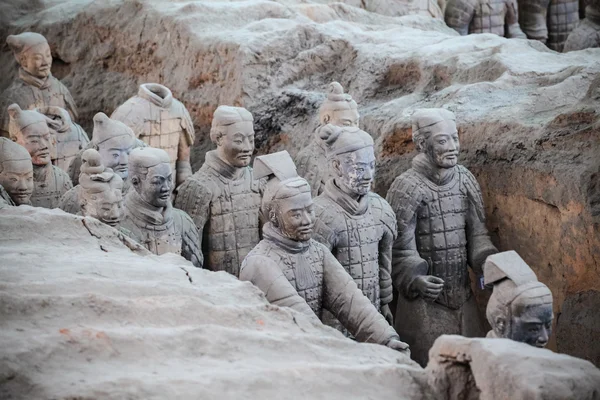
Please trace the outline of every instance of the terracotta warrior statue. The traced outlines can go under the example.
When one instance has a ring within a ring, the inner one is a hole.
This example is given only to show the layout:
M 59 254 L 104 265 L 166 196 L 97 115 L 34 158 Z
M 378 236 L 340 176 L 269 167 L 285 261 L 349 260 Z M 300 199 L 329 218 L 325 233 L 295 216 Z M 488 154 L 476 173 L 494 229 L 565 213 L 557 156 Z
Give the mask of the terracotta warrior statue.
M 371 191 L 375 168 L 374 142 L 370 135 L 356 127 L 341 127 L 326 125 L 320 130 L 321 138 L 325 143 L 330 172 L 334 177 L 326 182 L 323 193 L 315 199 L 315 214 L 316 218 L 314 238 L 325 245 L 333 254 L 354 280 L 358 287 L 390 324 L 393 324 L 393 317 L 388 305 L 392 299 L 391 261 L 393 243 L 397 235 L 395 215 L 387 201 Z M 338 321 L 329 319 L 329 315 L 325 314 L 322 322 L 339 329 L 346 334 Z
M 124 195 L 129 187 L 129 154 L 136 145 L 136 141 L 132 130 L 121 122 L 111 119 L 103 113 L 97 113 L 94 117 L 94 124 L 92 140 L 86 147 L 98 151 L 102 164 L 105 168 L 109 168 L 121 178 L 124 183 L 123 187 Z M 61 199 L 59 206 L 62 210 L 74 214 L 80 213 L 80 202 L 79 195 L 81 187 L 79 185 L 79 179 L 82 160 L 82 155 L 85 150 L 81 150 L 72 160 L 68 170 L 75 187 L 67 192 Z
M 31 109 L 49 106 L 57 106 L 67 110 L 72 118 L 77 119 L 77 111 L 72 97 L 67 88 L 51 74 L 52 57 L 49 45 L 45 38 L 40 33 L 26 32 L 18 35 L 9 35 L 6 42 L 12 50 L 17 61 L 20 66 L 18 76 L 13 82 L 0 96 L 0 135 L 8 137 L 8 126 L 9 118 L 6 111 L 9 104 L 16 103 L 23 109 Z
M 4 137 L 0 137 L 0 186 L 5 190 L 3 198 L 10 205 L 31 205 L 30 199 L 33 192 L 34 185 L 33 180 L 33 170 L 32 159 L 28 151 L 22 146 Z
M 186 108 L 181 102 L 174 98 L 170 90 L 165 86 L 153 83 L 147 83 L 140 86 L 137 96 L 132 97 L 114 111 L 110 118 L 122 122 L 133 129 L 135 136 L 152 147 L 163 149 L 170 155 L 172 170 L 176 172 L 176 185 L 178 186 L 186 180 L 192 173 L 190 161 L 190 148 L 193 144 L 195 135 L 192 120 Z
M 307 180 L 312 188 L 311 192 L 314 197 L 323 192 L 326 182 L 331 178 L 327 161 L 325 145 L 320 138 L 320 132 L 321 127 L 327 124 L 343 127 L 358 127 L 359 123 L 359 114 L 357 108 L 357 104 L 349 94 L 345 94 L 342 86 L 337 82 L 333 82 L 329 85 L 327 97 L 319 109 L 319 119 L 320 125 L 317 129 L 313 141 L 304 149 L 297 156 L 296 162 L 298 174 Z
M 72 121 L 70 115 L 65 109 L 54 106 L 39 107 L 35 110 L 48 117 L 47 121 L 51 134 L 55 137 L 56 143 L 56 154 L 51 156 L 53 164 L 57 166 L 64 171 L 68 173 L 68 168 L 72 160 L 87 146 L 90 141 L 86 132 L 77 124 Z
M 600 47 L 600 0 L 588 0 L 585 9 L 585 17 L 573 31 L 569 35 L 567 39 L 563 50 L 564 52 L 580 50 L 588 48 L 596 48 Z
M 27 149 L 32 159 L 34 178 L 34 189 L 31 198 L 31 204 L 38 207 L 53 208 L 58 207 L 60 198 L 73 186 L 69 177 L 64 171 L 51 164 L 51 155 L 55 150 L 56 144 L 51 134 L 44 115 L 36 111 L 22 110 L 16 103 L 7 107 L 10 118 L 10 137 Z
M 476 33 L 490 33 L 509 38 L 527 38 L 519 26 L 518 9 L 516 0 L 448 0 L 445 12 L 445 21 L 448 26 L 456 30 L 459 34 L 464 35 Z
M 311 238 L 315 221 L 311 189 L 307 181 L 297 175 L 294 164 L 287 151 L 257 157 L 253 166 L 257 178 L 271 177 L 266 186 L 261 208 L 268 221 L 263 227 L 263 239 L 246 257 L 241 268 L 240 279 L 251 282 L 264 292 L 268 301 L 275 305 L 290 307 L 314 320 L 320 319 L 325 309 L 332 313 L 358 341 L 377 343 L 409 354 L 408 345 L 400 341 L 397 334 L 358 287 L 352 278 L 326 247 Z
M 123 179 L 109 168 L 105 168 L 102 164 L 102 159 L 99 153 L 94 149 L 86 149 L 82 155 L 82 163 L 79 184 L 81 188 L 79 192 L 79 197 L 81 212 L 82 215 L 92 217 L 112 227 L 117 228 L 124 216 L 122 188 L 123 188 Z
M 212 142 L 216 144 L 217 149 L 206 153 L 204 164 L 196 173 L 177 189 L 176 194 L 175 206 L 187 212 L 193 219 L 200 232 L 204 257 L 204 268 L 216 271 L 225 271 L 237 277 L 241 263 L 246 255 L 260 241 L 260 224 L 259 211 L 261 198 L 260 183 L 254 178 L 252 170 L 249 166 L 254 149 L 253 115 L 244 108 L 225 106 L 219 106 L 214 114 L 210 134 Z
M 197 228 L 191 218 L 184 212 L 171 206 L 171 196 L 174 182 L 170 157 L 164 150 L 150 147 L 133 149 L 129 157 L 129 171 L 132 188 L 126 196 L 125 205 L 125 216 L 120 226 L 131 232 L 130 237 L 157 255 L 169 252 L 179 254 L 191 262 L 196 267 L 202 267 L 202 254 L 199 247 L 200 242 Z
M 498 252 L 490 240 L 485 226 L 484 205 L 479 185 L 473 175 L 464 167 L 457 164 L 460 147 L 454 113 L 443 109 L 420 109 L 412 115 L 412 130 L 413 140 L 419 153 L 412 161 L 412 167 L 395 179 L 388 192 L 387 199 L 396 215 L 398 226 L 398 237 L 393 246 L 392 275 L 394 286 L 399 292 L 395 318 L 397 331 L 411 346 L 414 360 L 425 366 L 428 359 L 428 351 L 437 337 L 443 334 L 457 334 L 470 337 L 483 336 L 476 303 L 471 290 L 468 267 L 472 268 L 478 276 L 482 276 L 482 266 L 487 256 Z
M 562 51 L 566 40 L 569 34 L 579 23 L 579 0 L 519 0 L 519 22 L 522 29 L 529 39 L 538 40 L 546 44 L 549 48 L 559 52 Z
M 546 285 L 538 281 L 535 274 L 516 252 L 510 251 L 488 256 L 484 266 L 485 285 L 493 285 L 493 292 L 489 300 L 486 312 L 488 321 L 492 328 L 486 337 L 497 338 L 507 338 L 541 348 L 547 345 L 551 333 L 553 316 L 552 293 Z

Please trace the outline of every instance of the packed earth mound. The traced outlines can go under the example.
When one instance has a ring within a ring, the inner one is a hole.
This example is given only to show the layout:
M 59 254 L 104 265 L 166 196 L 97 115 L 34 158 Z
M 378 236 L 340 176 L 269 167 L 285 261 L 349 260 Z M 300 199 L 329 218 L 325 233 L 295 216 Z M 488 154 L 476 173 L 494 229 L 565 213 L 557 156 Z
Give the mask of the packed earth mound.
M 157 82 L 168 86 L 190 111 L 198 133 L 193 155 L 194 170 L 200 167 L 206 150 L 212 147 L 208 135 L 213 112 L 219 104 L 242 105 L 254 113 L 259 154 L 285 149 L 294 155 L 312 140 L 318 108 L 330 81 L 339 81 L 359 104 L 362 128 L 374 136 L 380 157 L 376 190 L 383 195 L 395 177 L 407 169 L 414 154 L 410 125 L 410 113 L 420 107 L 444 107 L 456 113 L 462 148 L 461 162 L 475 173 L 483 189 L 489 228 L 499 250 L 516 250 L 554 293 L 556 333 L 549 347 L 600 363 L 600 340 L 579 342 L 572 321 L 594 337 L 600 336 L 600 313 L 581 313 L 577 304 L 598 304 L 600 296 L 600 96 L 600 48 L 558 55 L 535 41 L 503 38 L 487 34 L 460 37 L 440 20 L 418 15 L 396 17 L 404 11 L 391 10 L 386 16 L 375 6 L 352 7 L 352 2 L 338 3 L 283 0 L 271 1 L 123 1 L 98 2 L 89 0 L 9 1 L 0 6 L 0 43 L 8 34 L 31 30 L 46 35 L 54 54 L 53 72 L 69 88 L 80 108 L 80 122 L 89 132 L 93 115 L 99 111 L 109 113 L 135 93 L 140 83 Z M 0 59 L 0 89 L 6 88 L 16 73 L 16 66 L 5 46 Z
M 379 399 L 422 399 L 431 395 L 422 369 L 404 355 L 383 346 L 355 343 L 329 327 L 312 325 L 303 314 L 269 305 L 259 290 L 223 272 L 215 273 L 194 268 L 189 262 L 176 255 L 154 256 L 95 219 L 78 217 L 59 211 L 24 206 L 1 211 L 0 219 L 0 348 L 0 399 L 29 398 L 115 398 L 201 398 L 238 399 L 251 397 L 265 399 L 293 398 L 330 399 L 366 398 L 376 392 Z

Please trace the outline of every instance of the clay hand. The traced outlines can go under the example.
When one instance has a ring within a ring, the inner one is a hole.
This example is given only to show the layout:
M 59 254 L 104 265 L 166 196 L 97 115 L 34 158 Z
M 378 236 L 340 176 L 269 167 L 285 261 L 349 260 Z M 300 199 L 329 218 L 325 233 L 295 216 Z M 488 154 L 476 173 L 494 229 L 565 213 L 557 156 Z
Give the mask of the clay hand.
M 392 326 L 393 326 L 393 315 L 390 309 L 388 304 L 386 304 L 381 306 L 381 313 L 389 324 Z
M 410 357 L 410 349 L 408 344 L 401 341 L 397 339 L 392 339 L 385 345 L 388 347 L 394 350 L 400 351 L 402 353 Z
M 437 299 L 442 290 L 444 285 L 444 281 L 440 278 L 434 276 L 426 275 L 428 276 L 423 275 L 417 277 L 413 282 L 413 287 L 423 298 L 433 300 Z

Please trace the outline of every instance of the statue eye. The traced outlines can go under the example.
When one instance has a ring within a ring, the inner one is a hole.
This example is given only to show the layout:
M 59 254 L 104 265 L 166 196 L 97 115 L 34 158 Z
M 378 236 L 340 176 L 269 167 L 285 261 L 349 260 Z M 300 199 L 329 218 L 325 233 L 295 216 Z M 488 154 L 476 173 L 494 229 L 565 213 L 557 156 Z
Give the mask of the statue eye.
M 440 140 L 437 142 L 442 145 L 446 143 L 447 141 L 444 139 Z

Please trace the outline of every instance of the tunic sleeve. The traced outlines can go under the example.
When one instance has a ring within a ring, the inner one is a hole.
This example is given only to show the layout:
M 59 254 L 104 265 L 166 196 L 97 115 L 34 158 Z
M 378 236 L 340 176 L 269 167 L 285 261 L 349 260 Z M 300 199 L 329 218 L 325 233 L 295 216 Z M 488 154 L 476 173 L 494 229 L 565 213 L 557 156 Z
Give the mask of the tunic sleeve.
M 379 243 L 379 274 L 380 296 L 380 301 L 381 305 L 385 305 L 391 302 L 393 297 L 392 280 L 391 271 L 392 273 L 392 251 L 393 245 L 397 237 L 397 223 L 395 215 L 389 204 L 383 199 L 377 196 L 381 209 L 381 220 L 383 227 L 383 236 Z
M 196 268 L 202 268 L 203 264 L 203 256 L 200 245 L 200 238 L 197 227 L 191 217 L 186 213 L 180 210 L 177 210 L 181 213 L 182 227 L 182 256 L 191 262 Z
M 396 215 L 398 234 L 392 248 L 392 277 L 393 285 L 406 297 L 410 299 L 418 297 L 418 293 L 412 289 L 412 283 L 417 276 L 427 274 L 429 267 L 427 261 L 421 258 L 417 249 L 415 235 L 417 211 L 422 195 L 418 182 L 415 178 L 409 176 L 408 172 L 395 179 L 387 195 L 387 200 Z
M 287 279 L 279 267 L 270 259 L 266 257 L 258 255 L 249 255 L 244 260 L 241 266 L 239 280 L 250 282 L 260 289 L 265 295 L 268 301 L 272 304 L 283 307 L 289 307 L 308 316 L 312 321 L 320 323 L 320 321 L 307 303 L 297 292 Z
M 457 31 L 460 35 L 464 36 L 469 33 L 469 26 L 473 17 L 475 9 L 475 5 L 473 0 L 449 0 L 446 7 L 445 14 L 445 21 L 447 25 Z
M 352 278 L 330 252 L 324 250 L 324 283 L 323 306 L 332 313 L 359 342 L 375 343 L 385 345 L 392 339 L 399 339 L 398 335 L 357 286 Z

